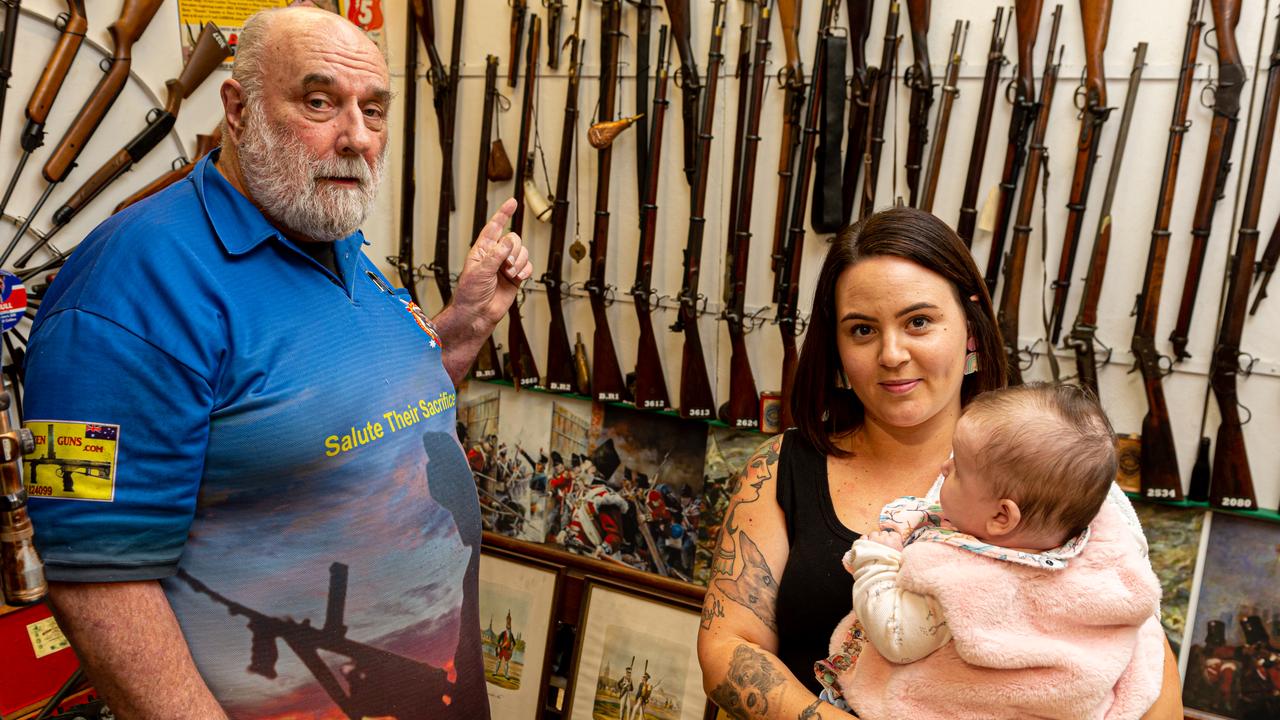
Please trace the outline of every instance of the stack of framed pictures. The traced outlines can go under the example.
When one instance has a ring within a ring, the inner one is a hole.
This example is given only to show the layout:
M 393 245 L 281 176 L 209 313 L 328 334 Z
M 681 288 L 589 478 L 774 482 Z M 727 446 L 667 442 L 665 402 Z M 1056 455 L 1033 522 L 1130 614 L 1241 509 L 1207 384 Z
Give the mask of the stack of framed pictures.
M 715 717 L 715 707 L 704 694 L 696 647 L 700 619 L 699 600 L 687 593 L 673 593 L 660 584 L 637 584 L 635 578 L 620 579 L 606 567 L 592 566 L 589 560 L 550 549 L 551 557 L 533 557 L 487 542 L 481 557 L 479 603 L 486 683 L 493 720 L 532 720 L 536 718 L 563 718 L 577 720 L 709 720 Z M 571 656 L 559 659 L 568 683 L 552 682 L 557 653 L 568 651 L 555 641 L 562 626 L 577 627 Z

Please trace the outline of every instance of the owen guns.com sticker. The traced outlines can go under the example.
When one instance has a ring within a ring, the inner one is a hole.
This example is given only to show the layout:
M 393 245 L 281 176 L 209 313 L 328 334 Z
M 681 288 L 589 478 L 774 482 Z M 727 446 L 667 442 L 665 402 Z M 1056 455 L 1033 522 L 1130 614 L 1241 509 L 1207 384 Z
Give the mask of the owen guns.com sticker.
M 31 431 L 35 441 L 35 450 L 24 458 L 25 480 L 29 496 L 111 502 L 114 497 L 115 474 L 119 431 L 119 425 L 99 424 L 50 420 L 28 420 L 24 426 Z

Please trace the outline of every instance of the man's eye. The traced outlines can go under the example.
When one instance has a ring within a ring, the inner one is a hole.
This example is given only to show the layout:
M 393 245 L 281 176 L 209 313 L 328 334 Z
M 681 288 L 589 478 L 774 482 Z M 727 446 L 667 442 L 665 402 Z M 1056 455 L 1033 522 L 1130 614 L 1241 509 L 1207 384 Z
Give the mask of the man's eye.
M 310 98 L 306 101 L 308 106 L 313 109 L 320 110 L 326 108 L 328 104 L 323 98 Z
M 384 116 L 384 112 L 382 108 L 375 106 L 367 106 L 364 110 L 365 115 L 370 118 L 380 119 Z

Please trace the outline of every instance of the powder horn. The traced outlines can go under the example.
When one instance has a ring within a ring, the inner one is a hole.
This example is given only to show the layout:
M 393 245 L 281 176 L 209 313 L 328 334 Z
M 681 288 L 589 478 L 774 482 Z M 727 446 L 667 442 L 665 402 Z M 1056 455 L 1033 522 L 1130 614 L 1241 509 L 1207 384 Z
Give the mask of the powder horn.
M 549 222 L 552 212 L 552 204 L 536 185 L 532 178 L 525 178 L 523 186 L 526 208 L 537 220 L 544 223 Z
M 617 120 L 597 123 L 591 126 L 588 131 L 588 140 L 592 147 L 598 149 L 603 149 L 609 146 L 618 135 L 644 116 L 643 113 L 629 117 L 621 118 Z

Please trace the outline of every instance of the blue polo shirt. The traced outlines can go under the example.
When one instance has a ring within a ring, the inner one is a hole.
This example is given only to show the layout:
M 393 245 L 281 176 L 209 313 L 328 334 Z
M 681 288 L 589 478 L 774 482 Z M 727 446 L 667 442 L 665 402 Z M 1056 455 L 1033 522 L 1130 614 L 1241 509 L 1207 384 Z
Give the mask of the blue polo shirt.
M 455 435 L 455 391 L 441 363 L 441 342 L 403 290 L 394 290 L 363 252 L 360 232 L 335 243 L 336 275 L 285 238 L 216 170 L 216 152 L 201 162 L 184 181 L 108 219 L 86 238 L 53 283 L 34 325 L 27 362 L 26 424 L 39 440 L 25 467 L 36 537 L 50 579 L 72 581 L 161 580 L 203 677 L 233 717 L 393 716 L 400 718 L 487 718 L 477 615 L 479 511 L 475 488 Z

